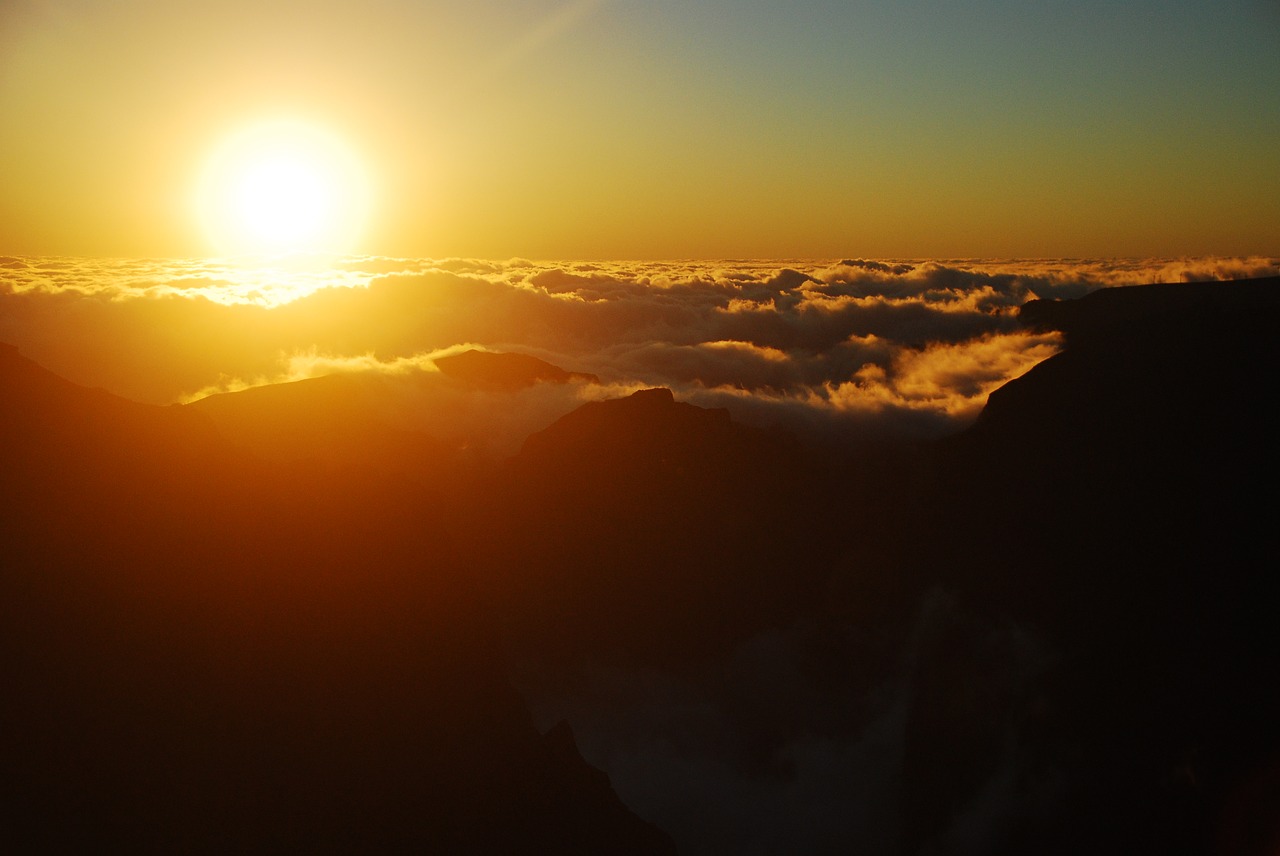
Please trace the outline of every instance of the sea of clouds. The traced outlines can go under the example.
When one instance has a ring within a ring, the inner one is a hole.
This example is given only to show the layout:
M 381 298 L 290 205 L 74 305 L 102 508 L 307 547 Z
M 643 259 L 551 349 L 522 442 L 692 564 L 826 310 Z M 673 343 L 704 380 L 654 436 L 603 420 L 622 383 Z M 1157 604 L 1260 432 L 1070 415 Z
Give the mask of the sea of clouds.
M 188 402 L 208 395 L 342 372 L 377 378 L 401 400 L 399 417 L 435 433 L 475 433 L 490 421 L 489 448 L 505 454 L 525 435 L 586 400 L 616 397 L 644 387 L 669 386 L 681 401 L 728 408 L 740 422 L 780 426 L 815 437 L 900 434 L 936 437 L 976 417 L 991 391 L 1062 349 L 1057 333 L 1026 331 L 1016 322 L 1017 308 L 1030 299 L 1076 298 L 1098 288 L 1157 282 L 1234 279 L 1277 274 L 1280 260 L 1272 258 L 1100 260 L 737 260 L 646 262 L 555 262 L 363 257 L 326 261 L 286 259 L 246 266 L 215 260 L 0 258 L 0 339 L 64 377 L 144 402 Z M 506 396 L 461 388 L 438 373 L 433 359 L 470 348 L 531 354 L 568 370 L 596 374 L 600 384 L 547 385 Z

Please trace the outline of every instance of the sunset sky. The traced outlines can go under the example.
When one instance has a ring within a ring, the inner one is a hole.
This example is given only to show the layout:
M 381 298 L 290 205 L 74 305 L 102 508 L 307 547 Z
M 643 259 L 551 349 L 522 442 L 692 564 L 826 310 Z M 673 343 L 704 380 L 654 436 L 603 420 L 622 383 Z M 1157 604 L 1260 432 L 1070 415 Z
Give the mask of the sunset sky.
M 1266 398 L 1280 364 L 1280 0 L 0 0 L 0 742 L 4 843 L 15 852 L 323 852 L 741 854 L 996 856 L 1018 852 L 1276 856 L 1280 703 L 1271 517 L 1255 497 L 1274 489 L 1276 420 Z
M 0 232 L 3 252 L 21 255 L 201 256 L 219 252 L 209 226 L 211 166 L 237 136 L 268 123 L 294 123 L 322 137 L 350 176 L 334 231 L 339 249 L 402 256 L 562 259 L 1236 255 L 1280 253 L 1280 10 L 1272 0 L 1200 2 L 832 2 L 825 0 L 536 0 L 162 3 L 149 0 L 7 0 L 0 8 Z

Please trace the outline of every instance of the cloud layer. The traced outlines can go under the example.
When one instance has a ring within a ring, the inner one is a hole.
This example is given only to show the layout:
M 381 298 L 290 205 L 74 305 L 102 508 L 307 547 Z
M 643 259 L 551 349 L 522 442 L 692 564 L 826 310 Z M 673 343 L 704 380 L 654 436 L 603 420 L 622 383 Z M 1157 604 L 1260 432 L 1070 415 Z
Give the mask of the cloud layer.
M 433 358 L 469 347 L 531 354 L 569 370 L 595 373 L 603 384 L 529 391 L 519 431 L 587 399 L 615 396 L 645 386 L 666 386 L 693 404 L 728 407 L 740 420 L 822 434 L 943 433 L 976 416 L 990 391 L 1055 353 L 1062 343 L 1056 334 L 1029 334 L 1016 324 L 1016 308 L 1031 298 L 1077 297 L 1097 288 L 1160 281 L 1244 278 L 1278 273 L 1278 260 L 1267 258 L 1112 260 L 917 260 L 596 262 L 563 263 L 365 257 L 324 263 L 286 262 L 250 269 L 208 261 L 0 258 L 0 337 L 63 376 L 136 399 L 161 403 L 339 372 L 396 379 L 436 407 L 417 407 L 414 425 L 428 429 L 444 408 L 460 408 L 460 392 L 434 377 Z M 474 426 L 482 425 L 486 408 L 510 408 L 512 401 L 469 395 Z

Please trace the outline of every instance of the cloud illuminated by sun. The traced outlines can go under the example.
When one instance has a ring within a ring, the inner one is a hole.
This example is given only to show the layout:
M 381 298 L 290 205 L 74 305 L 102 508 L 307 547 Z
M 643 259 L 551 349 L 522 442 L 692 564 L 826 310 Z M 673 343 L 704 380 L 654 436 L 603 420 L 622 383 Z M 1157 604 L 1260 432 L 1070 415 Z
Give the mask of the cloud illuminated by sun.
M 360 239 L 368 214 L 370 194 L 368 174 L 352 149 L 335 133 L 319 126 L 288 118 L 256 123 L 227 136 L 214 147 L 201 172 L 195 197 L 195 210 L 207 240 L 219 254 L 238 257 L 292 253 L 344 253 L 352 251 Z

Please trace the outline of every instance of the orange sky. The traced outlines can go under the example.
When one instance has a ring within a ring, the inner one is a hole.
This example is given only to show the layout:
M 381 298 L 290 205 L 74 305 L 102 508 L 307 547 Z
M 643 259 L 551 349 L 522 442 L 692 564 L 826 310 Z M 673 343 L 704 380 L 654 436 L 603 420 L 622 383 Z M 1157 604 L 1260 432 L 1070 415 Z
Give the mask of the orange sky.
M 547 258 L 886 257 L 1235 255 L 1280 253 L 1280 97 L 1280 18 L 1264 3 L 1049 3 L 1011 10 L 996 4 L 777 2 L 626 3 L 615 0 L 436 2 L 163 4 L 133 0 L 11 0 L 0 9 L 0 164 L 0 251 L 19 254 L 198 256 L 216 251 L 200 221 L 199 178 L 222 140 L 260 121 L 302 120 L 339 137 L 362 165 L 370 209 L 347 249 L 395 255 Z

